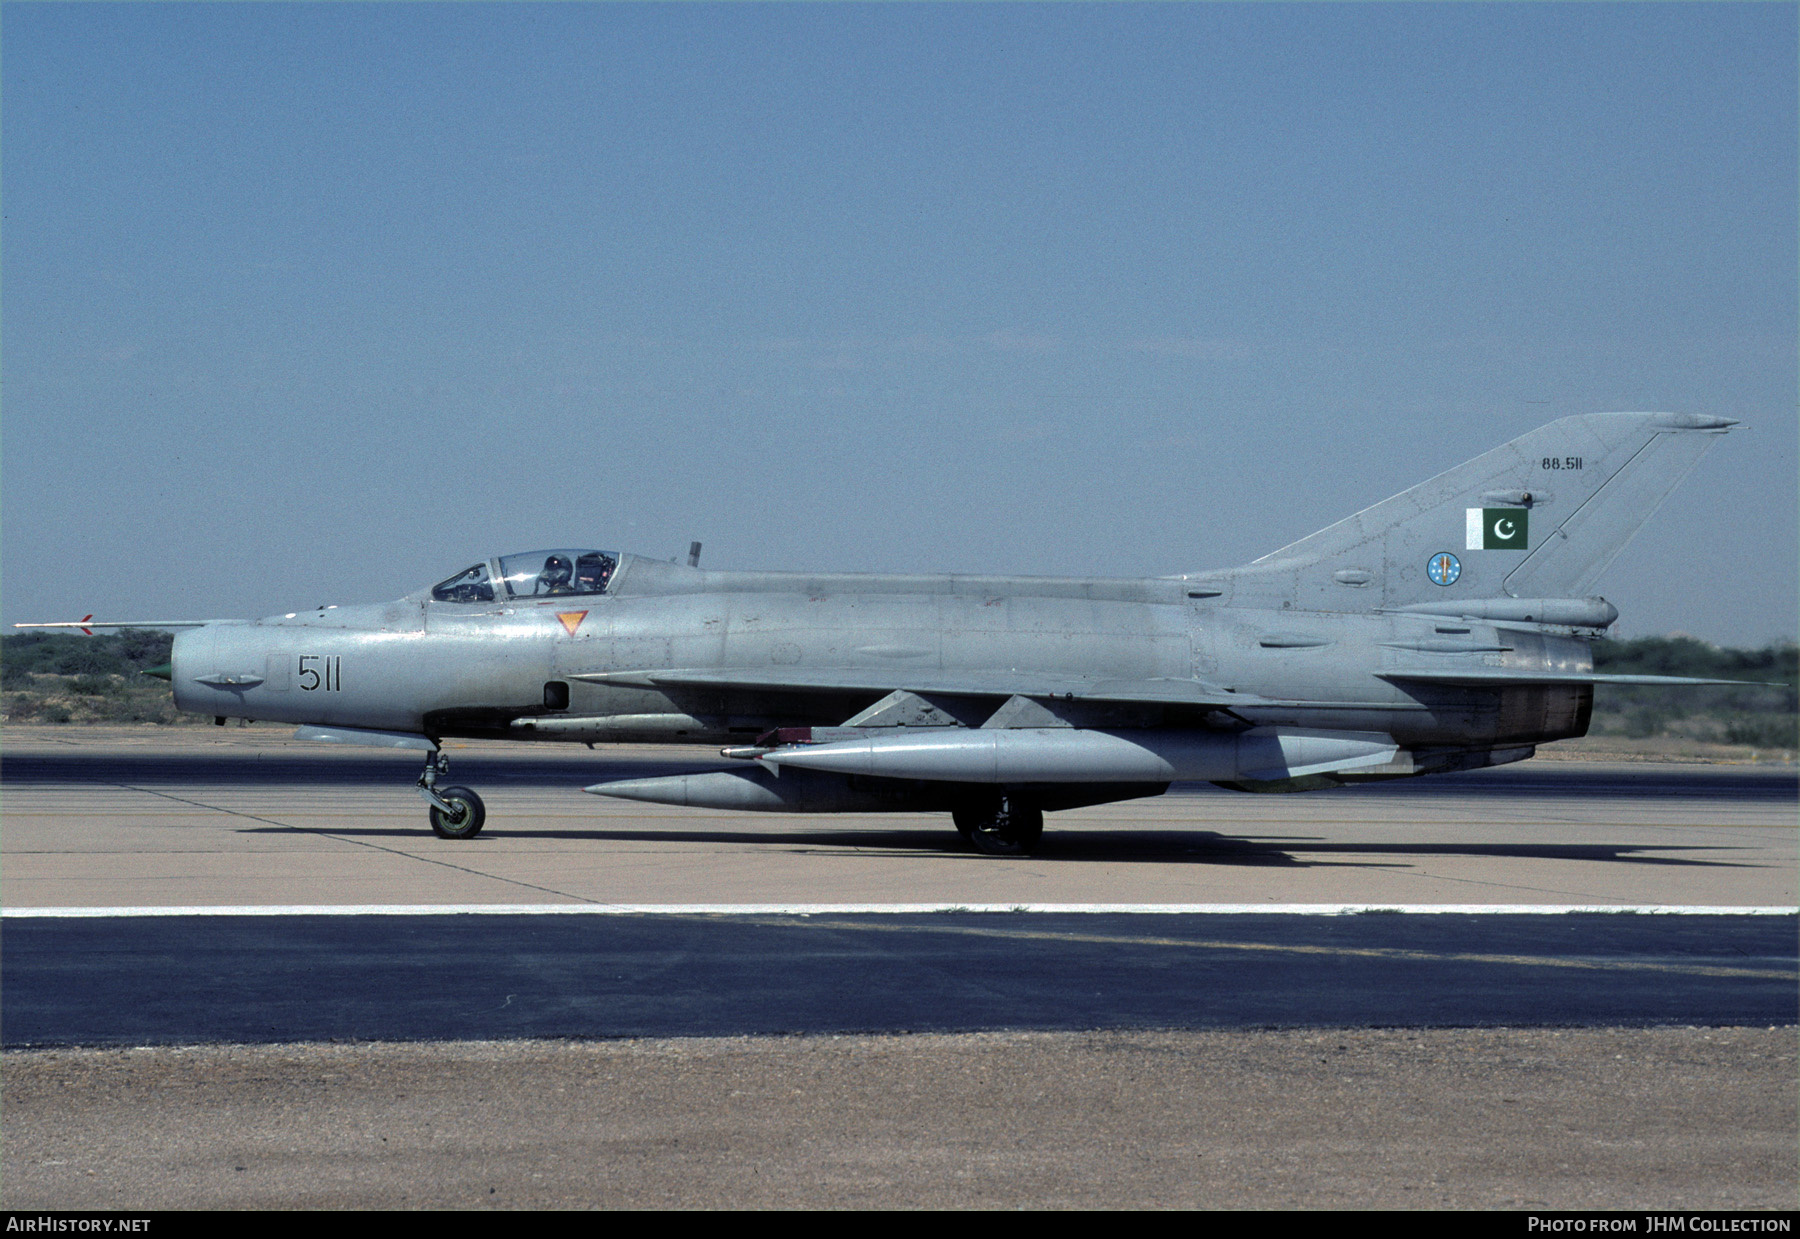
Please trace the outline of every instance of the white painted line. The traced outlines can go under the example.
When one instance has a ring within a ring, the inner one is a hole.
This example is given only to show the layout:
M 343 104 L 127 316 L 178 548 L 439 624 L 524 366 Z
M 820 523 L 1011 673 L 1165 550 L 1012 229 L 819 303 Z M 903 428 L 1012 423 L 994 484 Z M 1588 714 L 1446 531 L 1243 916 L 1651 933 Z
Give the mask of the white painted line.
M 17 907 L 0 909 L 2 918 L 90 918 L 200 916 L 274 917 L 316 916 L 571 915 L 768 915 L 994 913 L 1084 914 L 1281 915 L 1334 916 L 1389 913 L 1483 915 L 1542 915 L 1593 914 L 1783 916 L 1800 915 L 1800 906 L 1582 905 L 1214 904 L 962 904 L 958 903 L 724 904 L 591 904 L 279 905 L 196 906 L 188 907 Z

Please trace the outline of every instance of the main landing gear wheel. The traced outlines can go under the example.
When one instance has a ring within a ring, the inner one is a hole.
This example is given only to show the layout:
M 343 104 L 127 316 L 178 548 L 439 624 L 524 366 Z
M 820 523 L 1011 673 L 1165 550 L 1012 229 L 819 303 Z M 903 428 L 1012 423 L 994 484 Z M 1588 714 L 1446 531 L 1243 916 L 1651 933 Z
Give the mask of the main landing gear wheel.
M 428 813 L 433 830 L 441 837 L 449 839 L 471 839 L 479 833 L 485 823 L 485 805 L 473 790 L 459 785 L 433 789 L 437 797 L 453 807 L 455 814 L 446 813 L 434 804 L 429 808 Z
M 1022 856 L 1030 854 L 1039 843 L 1043 829 L 1043 813 L 1038 807 L 1021 803 L 1011 796 L 1002 796 L 997 800 L 953 810 L 953 820 L 957 830 L 978 852 L 993 856 Z

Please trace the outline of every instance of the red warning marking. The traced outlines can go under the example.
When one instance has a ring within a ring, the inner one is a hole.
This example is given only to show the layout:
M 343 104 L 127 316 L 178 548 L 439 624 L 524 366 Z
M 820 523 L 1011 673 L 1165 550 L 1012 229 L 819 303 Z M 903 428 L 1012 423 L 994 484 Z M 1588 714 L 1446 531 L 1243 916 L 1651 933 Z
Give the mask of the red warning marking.
M 585 611 L 557 612 L 557 617 L 569 635 L 573 636 L 589 612 Z
M 83 617 L 83 621 L 80 622 L 84 624 L 92 619 L 93 612 Z M 83 626 L 82 630 L 85 635 L 92 635 L 92 630 Z

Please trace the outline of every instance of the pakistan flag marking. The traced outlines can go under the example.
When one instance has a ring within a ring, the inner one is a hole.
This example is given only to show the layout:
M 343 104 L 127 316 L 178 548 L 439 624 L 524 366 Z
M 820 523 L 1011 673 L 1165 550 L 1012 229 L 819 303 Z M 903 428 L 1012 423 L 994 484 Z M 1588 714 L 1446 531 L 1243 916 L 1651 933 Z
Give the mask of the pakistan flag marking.
M 1502 549 L 1507 550 L 1524 550 L 1528 548 L 1528 510 L 1524 508 L 1471 508 L 1466 510 L 1466 550 Z

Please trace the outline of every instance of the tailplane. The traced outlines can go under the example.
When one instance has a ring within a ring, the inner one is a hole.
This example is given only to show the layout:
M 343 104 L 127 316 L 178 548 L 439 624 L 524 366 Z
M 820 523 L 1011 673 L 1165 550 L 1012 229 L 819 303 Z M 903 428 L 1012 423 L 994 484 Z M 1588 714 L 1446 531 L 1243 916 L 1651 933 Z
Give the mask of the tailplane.
M 1412 607 L 1434 610 L 1472 600 L 1575 600 L 1583 598 L 1606 566 L 1734 421 L 1705 415 L 1666 413 L 1609 413 L 1574 416 L 1555 421 L 1234 571 L 1190 576 L 1190 593 L 1236 604 L 1342 611 Z

